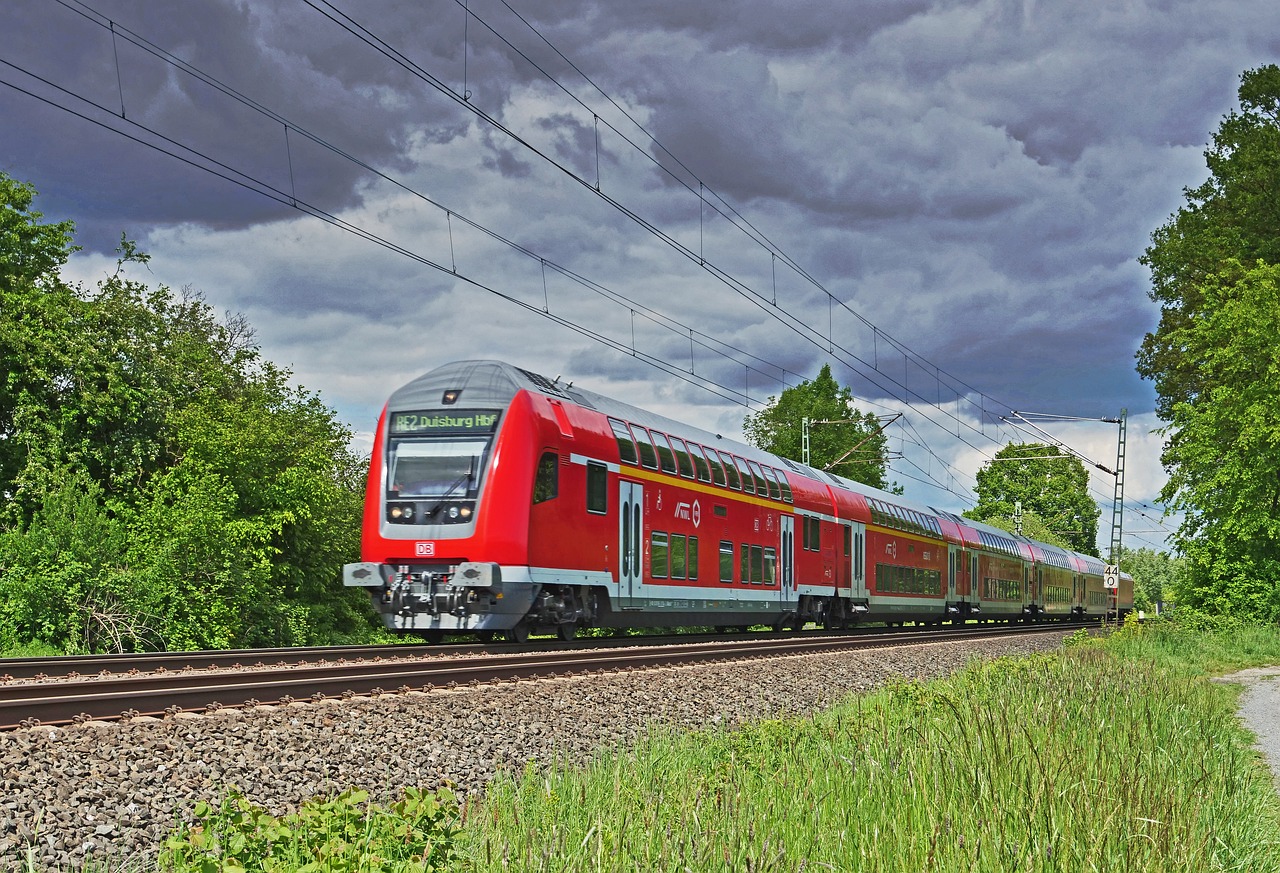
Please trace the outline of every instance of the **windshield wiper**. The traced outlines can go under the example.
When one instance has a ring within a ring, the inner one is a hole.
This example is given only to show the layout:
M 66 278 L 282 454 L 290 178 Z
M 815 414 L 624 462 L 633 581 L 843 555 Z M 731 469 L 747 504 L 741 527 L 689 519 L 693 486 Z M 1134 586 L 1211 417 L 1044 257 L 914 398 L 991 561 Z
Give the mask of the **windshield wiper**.
M 469 486 L 471 480 L 474 474 L 475 464 L 475 457 L 471 456 L 468 471 L 453 482 L 448 487 L 440 497 L 438 501 L 427 511 L 426 516 L 430 519 L 441 509 L 445 502 L 459 487 L 465 483 Z

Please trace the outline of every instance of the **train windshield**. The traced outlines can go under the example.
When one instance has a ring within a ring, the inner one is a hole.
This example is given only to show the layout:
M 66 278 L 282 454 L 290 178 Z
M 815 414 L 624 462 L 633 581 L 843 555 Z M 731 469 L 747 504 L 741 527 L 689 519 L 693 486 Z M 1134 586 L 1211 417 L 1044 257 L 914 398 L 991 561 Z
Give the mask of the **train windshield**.
M 428 440 L 393 439 L 389 448 L 388 467 L 388 491 L 399 498 L 438 498 L 453 497 L 466 498 L 475 497 L 489 444 L 488 439 Z

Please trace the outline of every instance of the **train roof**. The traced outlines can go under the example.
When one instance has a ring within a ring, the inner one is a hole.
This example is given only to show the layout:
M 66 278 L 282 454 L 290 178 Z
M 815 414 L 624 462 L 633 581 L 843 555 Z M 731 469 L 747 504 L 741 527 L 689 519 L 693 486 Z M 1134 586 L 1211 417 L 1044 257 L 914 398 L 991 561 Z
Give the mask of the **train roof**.
M 393 392 L 388 402 L 388 410 L 430 409 L 440 405 L 446 392 L 457 392 L 458 408 L 505 408 L 520 390 L 568 401 L 609 416 L 654 429 L 776 467 L 787 467 L 797 475 L 878 501 L 922 513 L 976 532 L 983 546 L 1021 557 L 1058 564 L 1067 554 L 1083 561 L 1090 572 L 1100 572 L 1105 565 L 1099 559 L 1020 537 L 990 525 L 979 522 L 788 459 L 589 390 L 576 387 L 505 362 L 490 360 L 472 360 L 447 363 L 422 375 Z
M 570 402 L 606 415 L 730 452 L 745 458 L 777 466 L 782 459 L 754 447 L 591 391 L 501 361 L 475 360 L 449 363 L 420 376 L 394 392 L 388 402 L 388 409 L 403 410 L 438 406 L 445 392 L 458 391 L 457 405 L 461 408 L 505 408 L 520 390 Z M 803 470 L 814 479 L 821 478 L 800 464 L 785 462 L 798 472 Z

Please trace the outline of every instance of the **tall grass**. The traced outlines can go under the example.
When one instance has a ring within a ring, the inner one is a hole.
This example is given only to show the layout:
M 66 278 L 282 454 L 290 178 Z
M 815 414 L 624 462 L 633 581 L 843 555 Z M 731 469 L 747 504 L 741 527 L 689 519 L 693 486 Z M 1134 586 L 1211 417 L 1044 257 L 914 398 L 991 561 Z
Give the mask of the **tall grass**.
M 1103 645 L 1084 641 L 1057 655 L 979 662 L 949 679 L 925 684 L 902 681 L 814 718 L 765 722 L 744 730 L 684 735 L 657 733 L 630 753 L 602 757 L 583 769 L 536 769 L 494 784 L 484 802 L 468 806 L 460 845 L 478 870 L 628 871 L 1198 871 L 1280 871 L 1280 805 L 1268 772 L 1249 747 L 1250 739 L 1235 720 L 1237 690 L 1204 679 L 1207 667 L 1280 660 L 1280 637 L 1273 631 L 1217 641 L 1175 629 L 1126 629 Z

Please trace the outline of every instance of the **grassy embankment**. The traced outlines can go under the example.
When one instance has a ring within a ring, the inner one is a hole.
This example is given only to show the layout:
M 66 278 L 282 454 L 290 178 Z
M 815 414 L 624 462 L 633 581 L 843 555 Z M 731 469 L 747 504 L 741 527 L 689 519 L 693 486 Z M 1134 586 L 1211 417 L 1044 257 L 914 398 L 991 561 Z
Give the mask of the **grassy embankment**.
M 412 855 L 436 848 L 425 868 L 392 862 L 393 820 L 384 817 L 319 851 L 336 859 L 345 843 L 355 864 L 318 869 L 636 871 L 1188 871 L 1280 871 L 1280 803 L 1267 770 L 1236 720 L 1237 687 L 1209 682 L 1208 675 L 1255 664 L 1280 664 L 1280 630 L 1236 627 L 1211 633 L 1163 625 L 1125 629 L 1102 641 L 1076 636 L 1062 654 L 978 663 L 949 679 L 929 683 L 899 682 L 812 719 L 771 721 L 740 731 L 656 736 L 625 754 L 603 756 L 589 767 L 529 771 L 496 784 L 482 802 L 467 804 L 459 822 L 434 807 L 429 820 L 394 819 L 396 832 L 422 838 Z M 297 869 L 318 850 L 300 848 L 294 827 L 276 849 L 281 869 Z M 224 825 L 216 813 L 206 819 L 205 839 Z M 193 848 L 179 840 L 179 855 Z

